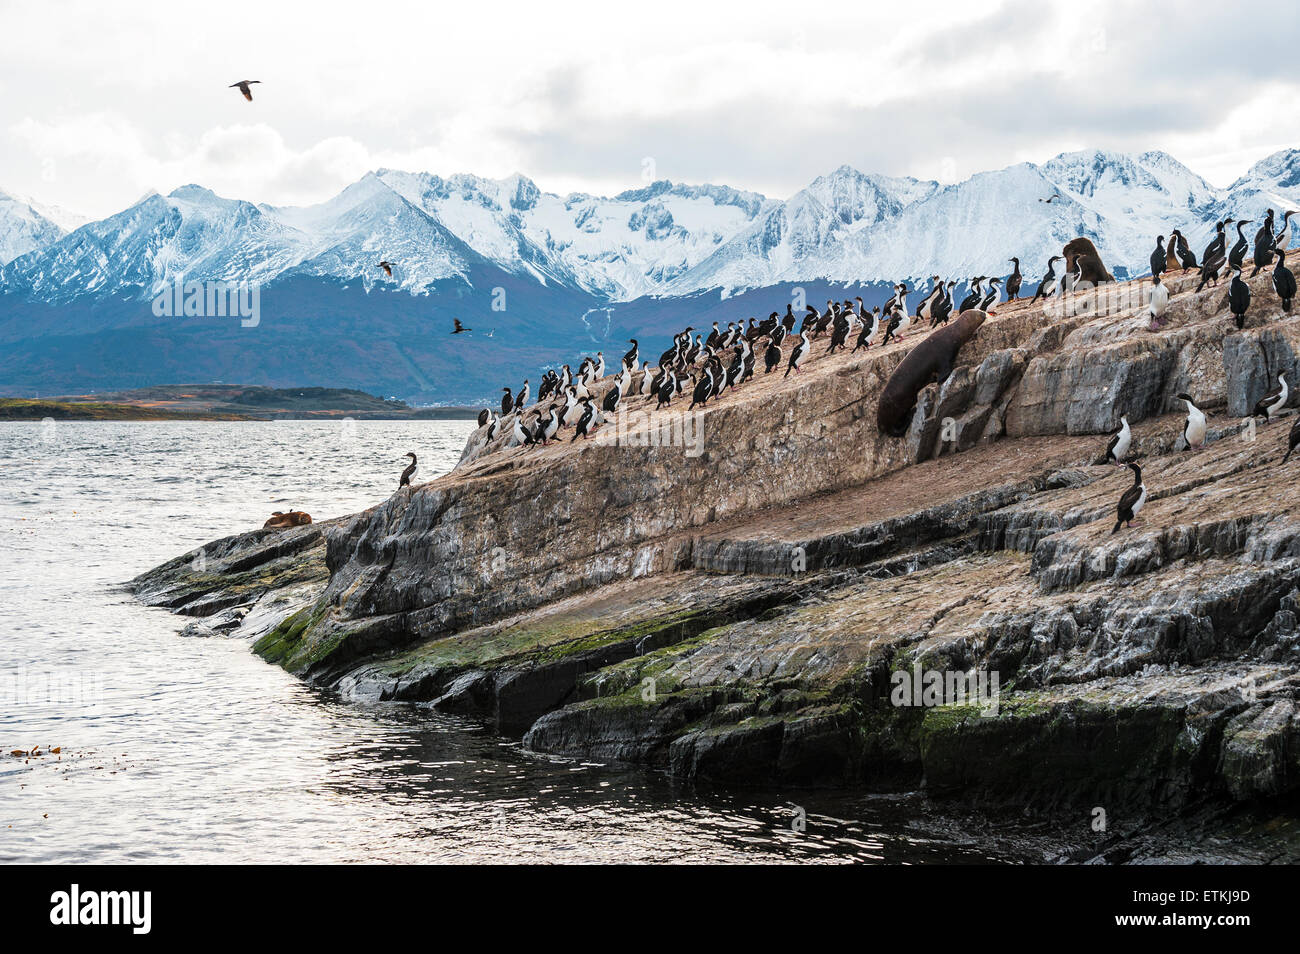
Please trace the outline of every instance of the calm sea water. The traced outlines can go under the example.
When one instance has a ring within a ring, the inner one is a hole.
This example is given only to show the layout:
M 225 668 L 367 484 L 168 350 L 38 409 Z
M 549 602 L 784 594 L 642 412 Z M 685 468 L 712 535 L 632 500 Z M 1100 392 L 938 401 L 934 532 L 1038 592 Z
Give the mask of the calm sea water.
M 409 706 L 359 706 L 322 695 L 254 656 L 245 640 L 179 637 L 185 619 L 138 605 L 120 587 L 122 581 L 209 540 L 260 525 L 272 510 L 303 509 L 320 518 L 355 512 L 390 494 L 409 450 L 419 454 L 423 479 L 451 468 L 472 425 L 468 422 L 0 423 L 0 862 L 611 861 L 849 860 L 927 862 L 1042 859 L 1042 852 L 970 835 L 916 811 L 915 799 L 803 792 L 699 792 L 647 770 L 538 757 L 476 723 Z M 24 760 L 8 752 L 35 746 L 62 753 Z M 802 810 L 807 830 L 793 824 Z

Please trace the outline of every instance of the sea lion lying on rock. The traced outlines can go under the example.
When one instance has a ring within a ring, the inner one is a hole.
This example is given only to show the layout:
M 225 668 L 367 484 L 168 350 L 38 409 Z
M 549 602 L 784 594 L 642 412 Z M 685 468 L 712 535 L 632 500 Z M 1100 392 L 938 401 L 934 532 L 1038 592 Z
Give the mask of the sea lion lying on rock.
M 1094 286 L 1115 281 L 1114 277 L 1106 269 L 1093 243 L 1085 237 L 1078 237 L 1065 244 L 1062 251 L 1066 259 L 1066 273 L 1074 273 L 1078 265 L 1082 264 L 1081 282 L 1087 282 Z
M 880 433 L 901 438 L 907 431 L 919 391 L 933 381 L 943 382 L 951 373 L 961 347 L 974 336 L 987 317 L 986 312 L 976 309 L 967 309 L 954 322 L 935 331 L 914 347 L 903 359 L 890 377 L 881 394 L 878 407 L 878 429 Z
M 286 513 L 275 511 L 271 517 L 264 524 L 264 528 L 286 528 L 303 525 L 312 524 L 312 518 L 308 513 L 300 511 L 290 511 Z

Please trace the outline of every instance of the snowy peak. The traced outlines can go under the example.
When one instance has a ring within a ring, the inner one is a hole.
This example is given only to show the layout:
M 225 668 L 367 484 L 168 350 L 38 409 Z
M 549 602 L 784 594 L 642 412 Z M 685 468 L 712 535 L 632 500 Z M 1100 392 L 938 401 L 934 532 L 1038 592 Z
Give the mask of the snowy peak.
M 45 248 L 64 236 L 66 229 L 38 210 L 36 205 L 0 191 L 0 267 L 32 251 Z
M 58 302 L 86 295 L 140 295 L 177 276 L 268 282 L 284 276 L 308 276 L 423 294 L 445 279 L 467 282 L 477 268 L 492 268 L 542 284 L 580 290 L 610 301 L 720 290 L 725 295 L 751 288 L 818 279 L 842 282 L 916 280 L 938 272 L 955 278 L 1005 273 L 1008 258 L 1018 256 L 1026 274 L 1035 274 L 1066 240 L 1081 235 L 1092 238 L 1116 274 L 1142 274 L 1157 235 L 1181 229 L 1195 248 L 1203 247 L 1216 220 L 1228 216 L 1259 220 L 1266 210 L 1300 209 L 1300 150 L 1286 149 L 1260 161 L 1228 189 L 1216 188 L 1165 152 L 1127 154 L 1095 149 L 1062 154 L 1040 165 L 1024 162 L 951 184 L 870 174 L 842 164 L 783 201 L 722 185 L 653 181 L 611 196 L 548 193 L 520 173 L 499 179 L 378 169 L 327 201 L 307 207 L 273 207 L 220 196 L 197 184 L 184 185 L 165 196 L 150 194 L 118 214 L 68 233 L 30 204 L 0 194 L 0 272 L 0 290 Z M 377 267 L 380 259 L 395 263 L 391 279 Z

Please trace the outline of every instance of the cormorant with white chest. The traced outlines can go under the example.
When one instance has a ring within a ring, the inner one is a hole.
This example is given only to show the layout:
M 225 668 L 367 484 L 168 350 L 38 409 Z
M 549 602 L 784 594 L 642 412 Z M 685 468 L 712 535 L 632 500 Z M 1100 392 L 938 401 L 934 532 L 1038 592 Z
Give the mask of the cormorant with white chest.
M 1144 506 L 1147 498 L 1147 490 L 1143 481 L 1141 469 L 1139 465 L 1135 463 L 1128 464 L 1134 473 L 1134 483 L 1122 494 L 1117 507 L 1117 521 L 1112 530 L 1112 534 L 1116 533 L 1125 525 L 1131 527 L 1137 516 Z
M 1186 393 L 1181 393 L 1176 396 L 1187 404 L 1187 415 L 1183 432 L 1184 440 L 1188 450 L 1200 450 L 1204 445 L 1207 429 L 1207 420 L 1204 412 L 1197 408 L 1191 396 Z

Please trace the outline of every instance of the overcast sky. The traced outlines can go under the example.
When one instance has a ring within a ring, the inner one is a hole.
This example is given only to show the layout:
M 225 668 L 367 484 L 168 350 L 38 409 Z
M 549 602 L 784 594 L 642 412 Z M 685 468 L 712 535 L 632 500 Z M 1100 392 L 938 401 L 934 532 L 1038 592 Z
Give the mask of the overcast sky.
M 1232 14 L 1222 3 L 1187 0 L 1161 6 L 1099 2 L 1050 6 L 1044 2 L 782 3 L 647 0 L 631 3 L 403 3 L 288 3 L 35 3 L 0 0 L 0 188 L 96 217 L 120 210 L 146 193 L 196 181 L 228 196 L 288 205 L 324 200 L 372 168 L 499 176 L 521 171 L 547 191 L 611 193 L 643 185 L 644 169 L 674 181 L 724 183 L 784 198 L 844 162 L 866 171 L 954 181 L 979 171 L 1081 148 L 1166 149 L 1216 185 L 1227 185 L 1259 158 L 1300 141 L 1300 5 L 1282 2 Z M 261 80 L 251 105 L 227 85 L 244 78 Z

